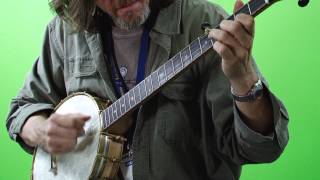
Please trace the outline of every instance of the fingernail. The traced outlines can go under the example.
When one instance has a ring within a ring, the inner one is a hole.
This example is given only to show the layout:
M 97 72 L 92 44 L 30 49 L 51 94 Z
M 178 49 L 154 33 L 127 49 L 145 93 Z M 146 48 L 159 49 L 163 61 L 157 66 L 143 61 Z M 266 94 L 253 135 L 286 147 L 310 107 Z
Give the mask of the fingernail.
M 82 114 L 82 117 L 87 120 L 91 118 L 91 116 L 90 115 Z

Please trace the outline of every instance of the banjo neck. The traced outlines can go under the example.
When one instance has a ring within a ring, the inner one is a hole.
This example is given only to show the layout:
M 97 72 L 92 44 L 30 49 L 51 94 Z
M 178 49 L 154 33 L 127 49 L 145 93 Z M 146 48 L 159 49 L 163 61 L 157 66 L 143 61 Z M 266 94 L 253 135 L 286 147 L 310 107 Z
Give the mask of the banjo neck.
M 163 87 L 175 78 L 190 66 L 198 60 L 198 58 L 212 48 L 215 41 L 214 39 L 208 37 L 207 33 L 204 34 L 193 41 L 187 46 L 182 50 L 158 68 L 143 80 L 118 99 L 104 110 L 102 111 L 103 121 L 103 128 L 105 129 L 109 127 L 123 117 L 130 113 L 155 94 Z M 227 20 L 234 20 L 237 14 L 243 13 L 250 15 L 254 17 L 270 6 L 279 0 L 251 0 L 236 12 L 227 18 Z M 219 29 L 219 26 L 215 27 Z

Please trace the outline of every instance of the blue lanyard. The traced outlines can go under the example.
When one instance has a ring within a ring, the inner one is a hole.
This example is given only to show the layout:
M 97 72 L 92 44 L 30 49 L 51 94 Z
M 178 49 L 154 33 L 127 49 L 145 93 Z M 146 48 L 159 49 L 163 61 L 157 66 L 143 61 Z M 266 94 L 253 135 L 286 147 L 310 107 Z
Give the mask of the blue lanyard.
M 147 60 L 149 48 L 150 41 L 149 32 L 147 29 L 148 28 L 144 28 L 141 40 L 141 44 L 139 54 L 139 58 L 137 71 L 136 80 L 136 84 L 138 84 L 144 79 L 145 73 L 145 68 Z
M 110 47 L 110 51 L 107 54 L 109 63 L 111 67 L 111 73 L 114 83 L 117 97 L 119 98 L 125 93 L 129 90 L 124 82 L 123 78 L 120 73 L 118 65 L 116 60 L 112 35 L 112 31 L 108 31 L 108 46 Z M 143 29 L 143 34 L 142 34 L 140 47 L 139 54 L 138 64 L 136 76 L 136 84 L 140 83 L 144 78 L 145 74 L 145 68 L 147 60 L 149 48 L 150 40 L 149 34 L 149 30 L 146 28 Z

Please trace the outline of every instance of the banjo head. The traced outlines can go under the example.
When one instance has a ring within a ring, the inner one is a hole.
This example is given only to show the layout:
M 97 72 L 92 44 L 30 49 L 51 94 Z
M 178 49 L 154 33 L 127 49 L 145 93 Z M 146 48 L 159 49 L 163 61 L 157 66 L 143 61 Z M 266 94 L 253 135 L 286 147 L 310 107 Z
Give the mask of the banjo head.
M 91 117 L 86 123 L 84 127 L 85 131 L 85 135 L 78 137 L 75 149 L 71 152 L 64 154 L 55 156 L 55 161 L 57 166 L 56 173 L 53 172 L 51 166 L 52 161 L 52 156 L 41 148 L 37 148 L 34 154 L 32 178 L 35 180 L 43 179 L 50 180 L 69 180 L 74 179 L 78 180 L 94 178 L 93 172 L 98 170 L 102 165 L 98 165 L 102 163 L 97 156 L 102 151 L 107 151 L 105 147 L 109 145 L 107 136 L 101 136 L 102 129 L 102 125 L 99 106 L 93 97 L 85 93 L 77 93 L 68 97 L 59 104 L 55 112 L 60 114 L 75 113 L 79 113 L 87 115 Z

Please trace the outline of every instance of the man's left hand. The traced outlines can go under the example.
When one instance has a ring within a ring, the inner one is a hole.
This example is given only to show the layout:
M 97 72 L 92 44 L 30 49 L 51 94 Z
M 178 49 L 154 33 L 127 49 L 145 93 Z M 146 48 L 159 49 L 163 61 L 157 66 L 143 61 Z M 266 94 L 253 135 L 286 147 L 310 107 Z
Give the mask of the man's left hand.
M 253 17 L 245 14 L 240 14 L 236 16 L 234 21 L 227 20 L 223 20 L 220 25 L 220 29 L 213 29 L 210 31 L 208 36 L 214 38 L 216 41 L 213 46 L 214 50 L 221 56 L 222 60 L 222 70 L 229 80 L 235 92 L 239 95 L 245 95 L 251 88 L 254 83 L 258 81 L 258 76 L 255 71 L 252 65 L 251 54 L 254 36 L 254 32 L 255 26 Z M 243 6 L 243 2 L 237 0 L 235 4 L 235 10 L 236 10 Z

